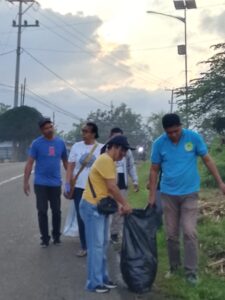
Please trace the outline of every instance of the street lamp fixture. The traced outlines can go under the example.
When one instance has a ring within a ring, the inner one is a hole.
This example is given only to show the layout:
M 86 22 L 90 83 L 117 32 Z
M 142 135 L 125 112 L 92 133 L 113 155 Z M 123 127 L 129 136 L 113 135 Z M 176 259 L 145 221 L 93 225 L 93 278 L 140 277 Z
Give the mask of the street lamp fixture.
M 190 9 L 196 9 L 197 7 L 195 0 L 174 0 L 174 3 L 175 9 L 180 10 L 187 9 L 185 8 Z
M 189 9 L 193 9 L 197 8 L 195 0 L 173 0 L 175 8 L 175 9 L 180 10 L 184 10 L 184 17 L 167 14 L 155 11 L 147 11 L 147 13 L 152 14 L 163 15 L 161 16 L 169 17 L 175 19 L 184 23 L 184 45 L 178 45 L 177 50 L 178 48 L 178 54 L 181 55 L 185 55 L 185 95 L 186 113 L 185 111 L 186 117 L 186 126 L 188 129 L 189 125 L 189 119 L 188 115 L 189 111 L 188 90 L 188 71 L 187 64 L 188 66 L 187 59 L 187 15 L 186 10 Z

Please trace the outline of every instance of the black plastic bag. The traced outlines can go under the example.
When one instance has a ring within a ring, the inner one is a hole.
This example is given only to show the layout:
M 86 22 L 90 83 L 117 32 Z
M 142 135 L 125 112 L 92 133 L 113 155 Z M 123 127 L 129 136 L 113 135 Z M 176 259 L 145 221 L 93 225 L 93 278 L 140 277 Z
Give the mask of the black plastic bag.
M 125 282 L 130 290 L 136 293 L 144 293 L 149 291 L 155 279 L 157 271 L 157 245 L 156 241 L 157 223 L 156 217 L 157 217 L 156 211 L 154 207 L 152 209 L 149 205 L 146 209 L 134 209 L 132 213 L 124 217 L 123 239 L 122 242 L 121 257 L 120 266 L 122 275 Z

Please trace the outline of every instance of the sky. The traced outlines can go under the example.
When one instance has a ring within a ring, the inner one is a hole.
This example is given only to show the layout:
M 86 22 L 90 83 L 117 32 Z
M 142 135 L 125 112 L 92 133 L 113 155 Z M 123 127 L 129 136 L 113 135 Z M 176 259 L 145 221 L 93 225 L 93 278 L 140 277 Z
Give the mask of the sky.
M 175 16 L 183 16 L 183 11 L 176 11 L 172 0 L 81 0 L 40 0 L 39 5 L 35 4 L 28 9 L 28 4 L 23 4 L 23 20 L 27 20 L 28 24 L 35 24 L 35 20 L 39 20 L 40 26 L 23 28 L 20 76 L 20 84 L 26 79 L 26 91 L 25 104 L 36 108 L 44 115 L 54 117 L 57 128 L 66 132 L 70 130 L 73 124 L 85 119 L 90 112 L 98 109 L 108 110 L 111 104 L 117 106 L 124 103 L 136 113 L 142 114 L 144 122 L 153 113 L 170 111 L 170 104 L 171 90 L 185 85 L 185 69 L 184 56 L 177 55 L 177 45 L 184 43 L 184 23 L 173 18 L 155 14 L 147 14 L 146 11 L 150 10 Z M 196 0 L 197 8 L 187 12 L 188 80 L 199 77 L 200 72 L 206 71 L 205 64 L 198 64 L 214 54 L 210 46 L 224 41 L 225 35 L 225 0 Z M 13 106 L 17 32 L 17 28 L 12 27 L 12 20 L 18 21 L 18 2 L 12 3 L 0 0 L 0 102 Z

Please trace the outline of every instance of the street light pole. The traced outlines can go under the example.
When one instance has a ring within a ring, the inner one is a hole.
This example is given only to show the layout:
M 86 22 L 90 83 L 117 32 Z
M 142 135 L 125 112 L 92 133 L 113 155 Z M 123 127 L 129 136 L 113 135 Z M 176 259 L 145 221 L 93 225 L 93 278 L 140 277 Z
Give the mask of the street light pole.
M 187 50 L 186 52 L 187 46 L 187 38 L 186 13 L 186 9 L 185 12 L 184 17 L 177 16 L 163 13 L 155 11 L 147 11 L 147 13 L 152 14 L 162 15 L 163 16 L 175 19 L 184 23 L 184 39 L 185 45 L 179 45 L 178 48 L 178 54 L 183 55 L 185 54 L 185 86 L 186 104 L 186 126 L 188 129 L 188 116 L 187 118 L 188 110 L 188 81 L 187 62 Z M 173 108 L 173 103 L 171 99 L 170 105 L 171 103 L 171 113 Z M 173 96 L 173 91 L 172 93 L 172 98 Z
M 184 12 L 184 16 L 185 22 L 184 21 L 185 30 L 184 28 L 185 34 L 185 100 L 186 108 L 185 106 L 186 123 L 186 128 L 189 128 L 189 103 L 188 86 L 188 63 L 187 46 L 187 11 L 185 6 Z
M 177 16 L 163 13 L 155 11 L 147 11 L 147 13 L 160 15 L 171 18 L 176 19 L 184 23 L 184 45 L 179 45 L 178 48 L 178 54 L 181 55 L 185 55 L 185 105 L 186 125 L 187 129 L 189 126 L 189 107 L 188 86 L 188 67 L 187 40 L 187 9 L 190 9 L 197 8 L 195 1 L 196 0 L 172 0 L 174 1 L 174 5 L 177 10 L 184 10 L 184 17 Z
M 185 52 L 180 53 L 181 55 L 185 55 L 185 100 L 186 108 L 185 106 L 186 124 L 187 129 L 189 126 L 189 98 L 188 79 L 188 60 L 187 33 L 187 9 L 196 9 L 197 7 L 195 0 L 173 0 L 174 4 L 176 10 L 184 10 L 184 18 L 185 22 L 184 23 L 185 29 L 184 27 L 185 34 L 184 32 L 185 38 Z M 179 53 L 179 48 L 178 50 L 178 55 Z

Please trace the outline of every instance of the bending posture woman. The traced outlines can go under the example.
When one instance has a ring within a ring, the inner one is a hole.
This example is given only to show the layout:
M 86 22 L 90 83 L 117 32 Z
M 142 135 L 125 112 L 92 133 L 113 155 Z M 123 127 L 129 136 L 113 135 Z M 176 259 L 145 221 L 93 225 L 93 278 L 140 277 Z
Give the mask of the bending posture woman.
M 86 237 L 88 253 L 87 261 L 88 277 L 86 286 L 87 290 L 102 293 L 109 292 L 110 289 L 117 286 L 109 279 L 107 267 L 107 251 L 109 231 L 108 233 L 108 215 L 100 214 L 97 209 L 97 202 L 110 195 L 120 204 L 121 209 L 121 213 L 130 213 L 132 210 L 130 206 L 119 190 L 116 183 L 116 167 L 114 162 L 122 159 L 126 154 L 127 150 L 131 148 L 127 141 L 126 137 L 119 135 L 121 136 L 116 136 L 109 140 L 106 146 L 106 153 L 100 155 L 93 165 L 89 175 L 89 182 L 86 183 L 86 187 L 80 205 L 80 210 L 81 216 L 85 224 L 86 232 Z

